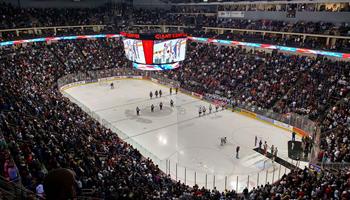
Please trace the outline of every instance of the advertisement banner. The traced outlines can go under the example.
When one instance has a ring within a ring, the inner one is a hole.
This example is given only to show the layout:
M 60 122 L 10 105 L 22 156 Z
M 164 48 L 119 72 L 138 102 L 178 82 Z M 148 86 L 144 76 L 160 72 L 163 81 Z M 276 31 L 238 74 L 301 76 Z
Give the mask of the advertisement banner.
M 302 136 L 309 136 L 309 134 L 303 130 L 299 128 L 295 127 L 293 127 L 293 131 L 296 132 L 296 133 L 301 135 Z
M 119 77 L 108 77 L 106 78 L 102 78 L 98 79 L 98 82 L 106 81 L 113 80 L 116 78 L 121 78 Z
M 252 112 L 245 110 L 241 110 L 241 114 L 243 114 L 244 115 L 255 119 L 256 118 L 256 114 Z
M 98 82 L 98 80 L 94 79 L 89 79 L 91 80 L 86 80 L 86 83 L 91 83 Z
M 158 83 L 158 80 L 153 78 L 151 78 L 151 81 L 157 83 Z
M 219 11 L 218 14 L 218 18 L 244 18 L 244 12 L 242 11 Z
M 205 96 L 206 99 L 210 101 L 221 101 L 227 104 L 228 104 L 232 105 L 233 103 L 233 101 L 227 98 L 219 96 L 220 95 L 206 93 Z
M 80 81 L 72 83 L 62 86 L 60 89 L 61 90 L 65 90 L 77 85 L 84 84 L 85 84 L 85 81 Z
M 199 98 L 200 99 L 204 98 L 203 97 L 202 95 L 194 92 L 192 92 L 192 95 Z
M 193 94 L 192 93 L 182 88 L 180 88 L 180 91 L 185 94 L 189 95 Z
M 277 126 L 287 129 L 291 131 L 293 131 L 293 126 L 287 124 L 279 121 L 273 120 L 274 122 L 273 123 Z
M 257 118 L 270 123 L 274 123 L 274 120 L 267 117 L 261 115 L 257 115 Z

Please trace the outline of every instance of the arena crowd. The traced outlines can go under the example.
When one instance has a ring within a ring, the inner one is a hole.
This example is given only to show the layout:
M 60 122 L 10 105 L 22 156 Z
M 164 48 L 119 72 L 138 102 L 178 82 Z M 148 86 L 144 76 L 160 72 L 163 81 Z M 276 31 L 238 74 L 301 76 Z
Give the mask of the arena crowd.
M 232 33 L 228 31 L 218 36 L 217 33 L 211 33 L 209 30 L 206 34 L 201 27 L 215 27 L 239 29 L 264 30 L 269 31 L 287 32 L 346 36 L 350 36 L 350 26 L 347 24 L 320 23 L 312 22 L 290 22 L 266 20 L 227 19 L 226 19 L 204 14 L 210 12 L 204 9 L 190 7 L 186 9 L 180 9 L 171 11 L 155 9 L 156 10 L 133 8 L 127 5 L 123 4 L 116 6 L 107 5 L 96 9 L 57 9 L 17 8 L 7 4 L 1 3 L 0 10 L 3 14 L 0 19 L 0 29 L 59 26 L 74 25 L 108 25 L 100 32 L 109 33 L 117 33 L 121 30 L 125 30 L 125 27 L 131 24 L 140 25 L 168 25 L 191 26 L 185 30 L 194 36 L 210 37 L 250 42 L 269 43 L 279 45 L 346 52 L 350 52 L 350 41 L 345 39 L 338 39 L 336 43 L 331 45 L 326 46 L 326 38 L 314 37 L 307 37 L 291 35 L 282 37 L 282 35 L 271 33 L 266 34 L 256 33 Z M 46 30 L 41 32 L 39 36 L 45 36 L 77 34 L 90 34 L 94 31 L 88 28 L 83 30 L 79 27 L 73 28 L 68 31 L 60 30 L 54 32 L 54 30 Z M 9 40 L 21 38 L 32 38 L 34 33 L 21 32 L 19 37 L 15 31 L 1 33 L 0 40 Z M 192 15 L 188 15 L 188 11 L 203 14 Z M 112 11 L 111 7 L 115 8 Z
M 73 170 L 75 174 L 77 195 L 86 195 L 106 199 L 275 199 L 350 199 L 350 172 L 347 167 L 336 171 L 322 170 L 318 172 L 311 169 L 296 169 L 282 177 L 278 182 L 260 186 L 239 194 L 233 191 L 220 192 L 216 190 L 209 190 L 195 186 L 191 187 L 175 181 L 165 174 L 148 158 L 144 158 L 137 150 L 83 112 L 78 106 L 72 103 L 58 91 L 57 80 L 64 75 L 92 70 L 115 68 L 125 69 L 131 67 L 131 63 L 125 59 L 122 43 L 119 39 L 98 39 L 94 40 L 60 41 L 52 44 L 40 43 L 14 47 L 3 47 L 0 52 L 0 164 L 1 176 L 10 181 L 23 184 L 27 189 L 42 197 L 42 191 L 38 190 L 49 171 L 59 168 L 68 168 Z M 317 122 L 322 130 L 319 161 L 327 163 L 338 162 L 350 162 L 350 144 L 348 136 L 350 132 L 350 105 L 349 94 L 350 68 L 347 62 L 329 60 L 323 56 L 315 58 L 295 55 L 286 55 L 276 51 L 269 53 L 237 47 L 218 46 L 196 43 L 188 43 L 187 58 L 179 69 L 158 74 L 180 82 L 185 89 L 199 93 L 216 94 L 233 100 L 236 105 L 253 105 L 263 109 L 269 109 L 282 114 L 293 112 L 304 115 Z M 102 8 L 93 11 L 81 9 L 77 10 L 21 9 L 2 4 L 0 10 L 5 14 L 1 16 L 0 29 L 36 26 L 91 24 L 103 24 L 112 19 L 103 13 L 110 13 Z M 233 27 L 272 29 L 284 25 L 278 22 L 273 22 L 268 25 L 258 21 L 254 26 L 243 21 L 226 22 Z M 161 23 L 156 13 L 149 11 L 140 11 L 132 18 L 138 23 Z M 309 23 L 302 29 L 298 23 L 291 30 L 310 33 L 330 33 L 332 25 L 327 24 L 320 30 L 316 30 Z M 168 19 L 175 24 L 179 21 L 186 20 L 180 15 L 173 15 Z M 125 20 L 122 7 L 119 15 L 111 20 L 121 21 Z M 219 36 L 213 34 L 212 37 L 235 39 L 233 33 Z M 210 24 L 212 20 L 204 18 L 201 25 Z M 242 41 L 249 37 L 258 40 L 258 36 L 242 36 Z M 82 30 L 74 30 L 68 34 L 80 34 Z M 7 35 L 4 40 L 18 36 Z M 64 20 L 70 18 L 78 21 Z M 104 31 L 116 30 L 112 28 Z
M 2 163 L 4 175 L 9 180 L 16 180 L 20 175 L 22 183 L 29 189 L 35 192 L 37 186 L 41 184 L 48 171 L 61 167 L 73 169 L 76 174 L 79 193 L 90 188 L 93 196 L 111 199 L 119 197 L 140 198 L 159 198 L 176 197 L 182 199 L 190 198 L 207 199 L 237 199 L 241 198 L 258 199 L 268 196 L 277 198 L 292 197 L 312 197 L 316 199 L 320 197 L 347 197 L 349 186 L 346 184 L 349 178 L 348 171 L 341 171 L 340 179 L 332 173 L 326 172 L 320 179 L 311 169 L 297 170 L 285 175 L 278 183 L 257 188 L 238 196 L 233 190 L 222 193 L 196 187 L 189 187 L 173 181 L 159 170 L 150 160 L 141 156 L 139 152 L 88 116 L 79 108 L 61 95 L 57 89 L 57 79 L 66 74 L 113 67 L 127 67 L 131 65 L 124 57 L 121 42 L 117 39 L 101 39 L 58 42 L 50 45 L 36 44 L 14 50 L 9 48 L 2 53 L 1 111 L 1 128 L 7 148 L 2 147 L 3 158 Z M 257 51 L 250 51 L 240 48 L 190 43 L 188 49 L 188 58 L 180 69 L 162 74 L 180 82 L 186 89 L 200 93 L 215 93 L 226 97 L 235 99 L 237 104 L 252 104 L 265 108 L 279 108 L 284 96 L 297 82 L 305 80 L 300 74 L 313 78 L 311 82 L 319 84 L 321 75 L 314 75 L 314 65 L 320 65 L 330 79 L 330 83 L 320 88 L 328 103 L 333 101 L 326 97 L 334 97 L 331 89 L 334 77 L 349 77 L 340 68 L 347 63 L 305 57 L 284 55 L 277 52 L 272 55 Z M 322 111 L 328 110 L 327 117 L 329 122 L 324 128 L 333 131 L 336 122 L 346 124 L 349 117 L 345 99 L 343 103 L 334 108 L 334 103 L 321 108 L 312 106 L 314 101 L 324 102 L 324 98 L 306 101 L 303 97 L 292 95 L 294 102 L 283 102 L 284 108 L 293 111 L 310 109 L 309 114 L 315 112 L 315 116 L 319 116 Z M 347 129 L 338 129 L 326 136 L 325 151 L 331 161 L 348 161 L 349 155 L 348 141 L 331 135 L 339 135 Z M 314 180 L 313 185 L 306 187 L 294 187 L 296 179 L 300 184 L 310 184 L 310 180 Z M 307 85 L 299 83 L 300 90 L 310 92 Z M 340 69 L 327 70 L 327 65 L 338 65 Z M 340 91 L 345 85 L 339 84 L 334 90 Z M 347 93 L 346 89 L 343 94 L 338 94 L 337 98 L 342 99 Z M 297 65 L 288 65 L 292 59 Z M 195 66 L 202 66 L 200 72 Z M 304 103 L 293 103 L 299 100 Z M 327 190 L 327 194 L 322 193 Z

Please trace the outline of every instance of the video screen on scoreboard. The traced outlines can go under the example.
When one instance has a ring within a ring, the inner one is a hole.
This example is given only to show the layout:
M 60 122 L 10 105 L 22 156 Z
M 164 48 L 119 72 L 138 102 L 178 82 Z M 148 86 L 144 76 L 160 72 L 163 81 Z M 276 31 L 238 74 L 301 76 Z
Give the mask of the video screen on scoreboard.
M 146 63 L 145 58 L 142 42 L 142 40 L 130 39 L 124 39 L 123 41 L 124 45 L 124 49 L 126 57 L 131 61 L 139 63 Z
M 180 66 L 179 63 L 164 64 L 160 65 L 154 65 L 156 64 L 151 65 L 143 64 L 133 63 L 133 67 L 136 69 L 148 71 L 157 71 L 172 70 L 178 68 Z
M 186 38 L 179 38 L 181 39 L 161 40 L 156 40 L 154 41 L 153 52 L 153 64 L 157 64 L 172 63 L 182 61 L 185 59 L 186 49 Z

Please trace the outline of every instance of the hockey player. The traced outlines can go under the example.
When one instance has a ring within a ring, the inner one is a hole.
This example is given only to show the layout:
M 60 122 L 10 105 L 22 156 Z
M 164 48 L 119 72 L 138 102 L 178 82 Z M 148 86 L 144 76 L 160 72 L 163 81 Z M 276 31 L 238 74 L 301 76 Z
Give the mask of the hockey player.
M 172 99 L 170 101 L 170 106 L 173 107 L 174 107 L 174 103 Z
M 206 107 L 204 105 L 202 109 L 203 111 L 203 115 L 207 114 L 206 113 Z
M 274 145 L 272 145 L 270 150 L 272 155 L 274 155 L 274 149 L 275 151 Z
M 152 103 L 151 108 L 151 112 L 154 112 L 154 105 Z
M 160 109 L 161 111 L 163 107 L 163 103 L 161 101 L 159 105 Z
M 137 116 L 139 116 L 140 112 L 140 108 L 138 106 L 136 109 Z
M 176 86 L 175 91 L 176 95 L 178 92 L 178 88 Z
M 239 159 L 239 156 L 240 146 L 237 146 L 236 149 L 236 158 Z
M 160 90 L 159 90 L 159 95 L 160 99 L 162 95 L 162 91 Z
M 227 139 L 228 138 L 224 137 L 219 138 L 221 139 L 220 144 L 222 146 L 226 144 L 227 143 Z
M 114 84 L 113 81 L 110 85 L 110 89 L 114 89 Z
M 169 92 L 171 96 L 172 94 L 172 87 L 170 87 Z
M 200 105 L 199 110 L 199 118 L 201 116 L 202 112 L 202 107 Z
M 277 157 L 277 155 L 278 151 L 277 146 L 274 151 L 273 158 L 274 156 L 274 161 Z
M 150 99 L 152 99 L 153 95 L 152 90 L 149 95 L 150 95 Z
M 210 103 L 209 108 L 209 115 L 212 111 L 212 105 Z
M 267 153 L 267 150 L 268 146 L 266 140 L 263 147 L 264 149 L 264 154 L 266 157 Z
M 215 106 L 216 112 L 218 112 L 219 106 L 217 103 Z
M 156 89 L 155 94 L 156 98 L 158 98 L 158 91 Z
M 259 149 L 263 148 L 262 147 L 262 141 L 260 139 L 259 144 Z

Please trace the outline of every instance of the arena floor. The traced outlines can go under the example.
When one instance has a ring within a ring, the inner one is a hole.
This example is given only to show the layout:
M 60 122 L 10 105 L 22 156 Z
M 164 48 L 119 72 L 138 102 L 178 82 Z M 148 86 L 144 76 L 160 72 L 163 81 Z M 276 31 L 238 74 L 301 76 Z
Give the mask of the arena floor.
M 108 84 L 95 83 L 78 86 L 67 89 L 62 93 L 78 101 L 114 127 L 125 134 L 119 136 L 130 143 L 137 143 L 142 147 L 137 147 L 145 157 L 151 156 L 163 171 L 170 171 L 173 178 L 191 185 L 195 182 L 200 186 L 211 188 L 215 187 L 220 190 L 233 189 L 241 191 L 249 184 L 249 188 L 264 184 L 266 180 L 270 183 L 289 170 L 267 159 L 253 150 L 255 136 L 271 145 L 273 144 L 279 148 L 278 156 L 287 160 L 287 142 L 291 137 L 291 133 L 263 122 L 226 110 L 212 113 L 203 117 L 198 117 L 198 106 L 206 106 L 208 111 L 208 103 L 182 93 L 169 95 L 169 88 L 145 80 L 125 79 L 113 81 L 116 87 L 111 90 Z M 162 98 L 149 99 L 149 92 L 161 89 L 163 93 Z M 229 143 L 220 147 L 220 139 L 223 135 L 227 137 Z M 239 160 L 234 157 L 237 145 L 241 147 Z M 135 110 L 137 106 L 141 109 L 141 113 L 138 117 Z M 162 111 L 159 110 L 159 102 L 163 102 L 164 106 Z M 151 104 L 155 104 L 155 113 L 150 111 Z M 170 98 L 175 102 L 175 107 L 170 107 Z

